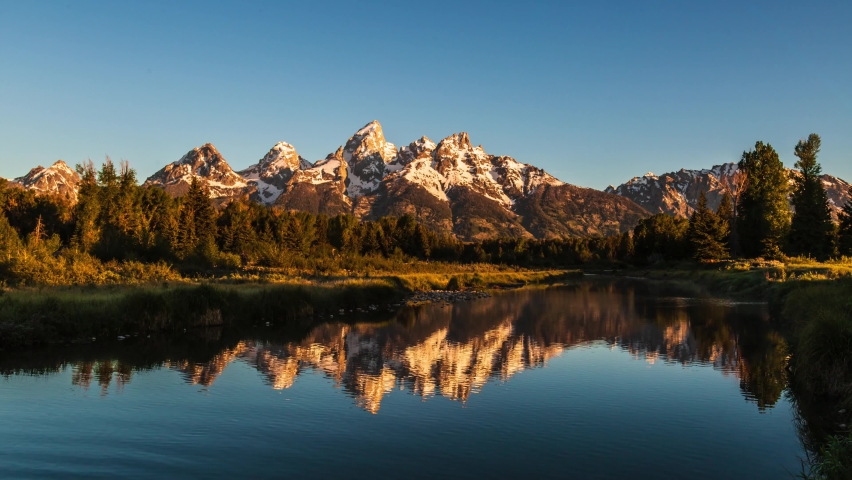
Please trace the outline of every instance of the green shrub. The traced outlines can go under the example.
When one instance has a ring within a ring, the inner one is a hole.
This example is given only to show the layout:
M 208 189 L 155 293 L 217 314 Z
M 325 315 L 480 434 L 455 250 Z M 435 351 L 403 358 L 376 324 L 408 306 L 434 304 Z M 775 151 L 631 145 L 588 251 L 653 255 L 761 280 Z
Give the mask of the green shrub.
M 795 288 L 788 293 L 784 302 L 783 317 L 791 322 L 793 331 L 794 358 L 794 380 L 814 395 L 829 397 L 847 404 L 852 403 L 852 282 L 837 280 L 818 282 L 802 282 L 799 288 Z
M 852 479 L 852 433 L 844 436 L 834 436 L 827 441 L 825 445 L 821 448 L 817 459 L 811 466 L 811 470 L 810 474 L 804 474 L 800 476 L 807 479 L 820 480 L 848 480 Z

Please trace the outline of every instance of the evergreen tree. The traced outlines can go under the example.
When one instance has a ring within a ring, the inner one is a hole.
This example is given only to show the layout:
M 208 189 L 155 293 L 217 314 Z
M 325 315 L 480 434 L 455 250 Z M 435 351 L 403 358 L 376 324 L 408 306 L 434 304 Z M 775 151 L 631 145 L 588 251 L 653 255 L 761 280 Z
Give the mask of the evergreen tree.
M 178 225 L 178 231 L 174 238 L 173 248 L 183 259 L 191 254 L 204 252 L 203 256 L 208 256 L 216 251 L 215 244 L 217 236 L 216 219 L 216 211 L 211 202 L 208 189 L 193 176 L 188 193 L 181 199 L 180 218 Z
M 240 201 L 233 201 L 226 206 L 218 220 L 219 240 L 219 246 L 224 251 L 239 254 L 246 254 L 256 249 L 257 245 L 258 228 L 250 205 Z
M 162 259 L 171 257 L 173 253 L 172 246 L 177 243 L 176 238 L 179 230 L 178 225 L 180 214 L 178 203 L 162 189 L 154 186 L 141 187 L 138 209 L 142 224 L 140 245 L 145 249 L 145 255 L 151 259 Z
M 101 197 L 96 173 L 93 162 L 89 160 L 81 165 L 76 165 L 76 170 L 81 178 L 78 190 L 78 202 L 75 209 L 73 242 L 74 246 L 85 252 L 89 251 L 100 241 L 101 233 Z
M 789 229 L 790 219 L 790 211 L 787 199 L 787 174 L 776 152 L 771 145 L 758 141 L 753 150 L 744 152 L 738 167 L 747 174 L 746 187 L 742 194 L 737 210 L 737 227 L 740 245 L 744 254 L 751 257 L 763 256 L 769 258 L 781 258 L 780 244 Z
M 7 262 L 17 255 L 22 247 L 22 243 L 18 232 L 12 227 L 4 213 L 0 210 L 0 262 Z
M 282 243 L 286 249 L 294 253 L 302 255 L 308 254 L 316 238 L 316 233 L 315 220 L 310 213 L 305 212 L 287 213 L 282 224 Z
M 795 148 L 795 154 L 799 159 L 795 165 L 799 172 L 793 178 L 794 185 L 792 193 L 792 203 L 794 208 L 789 237 L 789 250 L 794 255 L 808 255 L 816 258 L 823 259 L 833 254 L 833 240 L 832 236 L 833 226 L 827 195 L 820 179 L 821 167 L 817 161 L 817 157 L 821 143 L 820 137 L 816 134 L 811 134 L 806 141 L 799 141 Z
M 655 258 L 662 258 L 672 260 L 685 259 L 688 255 L 688 244 L 686 237 L 690 221 L 661 213 L 640 221 L 634 231 L 633 239 L 634 255 L 640 261 L 651 261 Z M 589 260 L 591 255 L 588 249 L 588 242 L 578 242 L 573 245 L 574 255 L 574 263 L 583 263 Z
M 625 232 L 621 234 L 619 240 L 617 258 L 623 261 L 631 259 L 633 257 L 634 251 L 633 236 L 632 238 L 631 232 Z
M 95 253 L 103 259 L 122 259 L 137 253 L 141 244 L 141 211 L 139 207 L 135 171 L 131 169 L 126 161 L 122 161 L 120 171 L 117 171 L 111 159 L 107 157 L 98 175 L 98 193 L 100 209 L 98 221 L 101 231 L 101 235 Z
M 208 188 L 200 183 L 194 176 L 187 194 L 187 204 L 192 213 L 192 218 L 196 237 L 199 244 L 206 243 L 215 240 L 217 231 L 216 226 L 217 214 L 211 200 Z
M 691 247 L 693 258 L 701 261 L 726 259 L 730 257 L 727 242 L 729 231 L 727 222 L 708 208 L 705 195 L 702 190 L 699 199 L 698 206 L 691 216 L 687 237 Z
M 342 253 L 358 253 L 361 249 L 360 232 L 359 223 L 355 217 L 351 215 L 340 214 L 330 219 L 329 224 L 328 238 L 332 246 Z
M 716 213 L 720 220 L 726 223 L 730 226 L 735 220 L 733 206 L 731 197 L 728 193 L 724 193 L 717 208 Z
M 839 214 L 838 247 L 840 255 L 848 256 L 852 256 L 852 185 L 849 189 L 850 200 L 843 206 L 841 211 Z
M 717 209 L 716 214 L 719 219 L 728 233 L 725 240 L 729 252 L 731 256 L 734 256 L 736 251 L 736 241 L 735 234 L 733 230 L 736 223 L 736 219 L 732 196 L 728 193 L 724 193 Z

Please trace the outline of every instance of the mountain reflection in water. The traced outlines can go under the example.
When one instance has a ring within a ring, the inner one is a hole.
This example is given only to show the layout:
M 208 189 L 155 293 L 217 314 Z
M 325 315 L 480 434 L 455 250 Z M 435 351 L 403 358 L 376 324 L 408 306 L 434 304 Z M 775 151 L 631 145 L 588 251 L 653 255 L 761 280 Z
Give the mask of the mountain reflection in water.
M 379 412 L 383 398 L 396 389 L 426 398 L 438 395 L 462 402 L 483 391 L 490 380 L 504 382 L 526 369 L 542 367 L 565 350 L 595 343 L 626 350 L 638 361 L 711 366 L 723 375 L 738 378 L 743 396 L 763 410 L 776 404 L 785 386 L 786 347 L 781 337 L 769 327 L 765 306 L 677 298 L 648 284 L 620 281 L 597 281 L 552 288 L 505 292 L 491 298 L 450 305 L 429 305 L 402 309 L 392 321 L 380 323 L 326 323 L 301 331 L 226 331 L 211 329 L 172 339 L 141 339 L 106 345 L 57 349 L 20 355 L 0 361 L 0 374 L 52 374 L 72 368 L 72 384 L 87 391 L 95 385 L 105 394 L 111 391 L 121 393 L 136 372 L 163 368 L 178 371 L 187 383 L 211 388 L 220 374 L 233 362 L 242 362 L 256 369 L 271 389 L 289 389 L 304 371 L 320 372 L 353 398 L 358 406 L 372 413 Z

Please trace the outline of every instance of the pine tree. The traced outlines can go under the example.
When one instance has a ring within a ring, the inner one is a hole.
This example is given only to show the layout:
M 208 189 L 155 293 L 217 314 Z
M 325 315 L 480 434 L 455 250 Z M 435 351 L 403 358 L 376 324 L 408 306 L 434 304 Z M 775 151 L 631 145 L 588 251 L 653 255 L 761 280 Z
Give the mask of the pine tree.
M 177 233 L 174 238 L 173 249 L 183 258 L 193 253 L 198 253 L 202 247 L 207 251 L 211 251 L 211 246 L 215 245 L 216 233 L 216 212 L 209 198 L 209 190 L 200 184 L 197 179 L 193 177 L 189 190 L 183 199 L 180 209 L 180 218 Z
M 753 150 L 744 152 L 738 167 L 747 174 L 746 187 L 742 194 L 737 211 L 737 228 L 740 245 L 744 254 L 751 257 L 763 256 L 769 258 L 778 258 L 782 256 L 780 248 L 782 240 L 789 229 L 790 219 L 790 211 L 787 199 L 787 174 L 776 152 L 771 145 L 758 141 Z
M 734 219 L 734 213 L 731 196 L 727 193 L 724 193 L 721 199 L 716 211 L 716 215 L 723 221 L 730 224 Z
M 88 161 L 76 166 L 76 170 L 81 178 L 78 189 L 78 201 L 74 211 L 74 230 L 72 244 L 83 251 L 89 251 L 99 242 L 101 235 L 101 197 L 96 174 L 92 160 Z
M 723 175 L 720 180 L 726 194 L 731 199 L 732 213 L 729 223 L 730 230 L 729 239 L 729 243 L 732 256 L 737 257 L 741 254 L 741 250 L 738 231 L 737 218 L 742 195 L 747 186 L 748 180 L 747 174 L 742 170 L 738 168 L 729 175 Z
M 852 256 L 852 186 L 850 186 L 849 191 L 850 198 L 844 206 L 838 216 L 839 217 L 838 240 L 838 248 L 840 255 L 848 256 Z
M 617 253 L 617 258 L 623 261 L 628 260 L 632 258 L 634 253 L 634 249 L 633 238 L 631 232 L 625 232 L 620 235 Z
M 698 206 L 691 217 L 687 233 L 687 237 L 691 247 L 693 258 L 700 261 L 719 260 L 729 258 L 729 252 L 727 241 L 729 230 L 726 222 L 708 208 L 705 195 L 702 190 L 699 199 Z
M 719 219 L 724 225 L 728 232 L 725 240 L 728 247 L 729 252 L 733 257 L 735 250 L 733 232 L 733 228 L 736 221 L 732 197 L 728 193 L 724 193 L 717 209 L 716 214 Z
M 800 171 L 793 177 L 794 185 L 792 196 L 792 203 L 794 208 L 789 237 L 789 251 L 795 255 L 808 255 L 816 258 L 823 259 L 833 254 L 833 241 L 832 237 L 833 225 L 827 195 L 820 178 L 821 166 L 816 162 L 821 143 L 820 137 L 816 134 L 811 134 L 806 141 L 799 141 L 795 148 L 795 154 L 799 159 L 794 166 Z
M 205 244 L 215 240 L 217 230 L 216 227 L 216 211 L 210 199 L 208 188 L 200 183 L 195 176 L 193 178 L 189 190 L 186 196 L 186 204 L 192 214 L 192 221 L 194 229 L 194 233 L 197 240 L 197 245 Z
M 689 220 L 674 217 L 664 213 L 660 213 L 643 220 L 634 228 L 633 243 L 635 257 L 641 261 L 653 261 L 660 258 L 675 260 L 685 259 L 688 255 L 688 243 L 686 239 L 689 225 Z M 589 255 L 587 242 L 579 242 L 574 245 L 574 258 L 582 262 L 589 260 L 585 257 Z
M 11 226 L 5 214 L 0 209 L 0 262 L 7 262 L 17 255 L 22 247 L 22 243 L 19 234 L 15 228 Z

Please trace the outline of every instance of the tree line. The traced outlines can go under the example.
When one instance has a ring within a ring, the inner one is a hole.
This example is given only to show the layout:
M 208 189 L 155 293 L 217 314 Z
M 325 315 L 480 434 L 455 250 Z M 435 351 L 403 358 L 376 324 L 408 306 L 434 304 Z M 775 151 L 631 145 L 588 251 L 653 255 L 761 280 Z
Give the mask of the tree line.
M 743 152 L 736 175 L 723 181 L 725 192 L 717 211 L 708 210 L 706 199 L 702 191 L 697 207 L 688 220 L 659 214 L 641 221 L 634 231 L 634 248 L 638 258 L 680 259 L 691 258 L 702 261 L 724 260 L 733 257 L 780 259 L 786 256 L 805 256 L 820 260 L 841 256 L 852 256 L 852 202 L 847 202 L 840 211 L 837 224 L 833 221 L 829 201 L 820 177 L 822 170 L 817 158 L 822 143 L 818 134 L 812 134 L 795 146 L 794 153 L 798 159 L 792 174 L 788 174 L 772 145 L 757 141 L 753 149 Z

